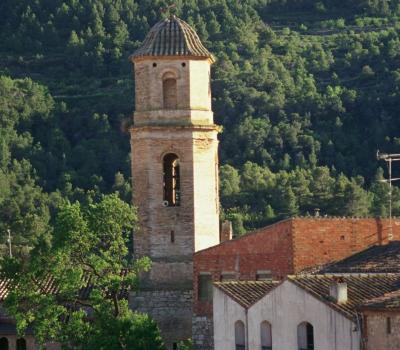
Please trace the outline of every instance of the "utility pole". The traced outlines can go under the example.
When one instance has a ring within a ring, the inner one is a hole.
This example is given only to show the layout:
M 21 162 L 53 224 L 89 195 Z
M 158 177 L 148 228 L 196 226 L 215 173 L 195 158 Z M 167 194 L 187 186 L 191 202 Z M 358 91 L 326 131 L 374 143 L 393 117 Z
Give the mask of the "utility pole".
M 398 161 L 400 161 L 400 154 L 390 154 L 380 153 L 378 149 L 377 154 L 377 160 L 382 160 L 386 161 L 388 168 L 389 178 L 387 179 L 380 180 L 381 182 L 385 182 L 389 183 L 389 230 L 388 239 L 389 241 L 393 240 L 392 214 L 392 182 L 400 180 L 400 178 L 393 178 L 392 175 L 392 163 Z
M 8 236 L 7 241 L 9 248 L 9 255 L 11 259 L 12 257 L 12 245 L 11 234 L 11 230 L 9 229 L 6 231 L 8 232 Z

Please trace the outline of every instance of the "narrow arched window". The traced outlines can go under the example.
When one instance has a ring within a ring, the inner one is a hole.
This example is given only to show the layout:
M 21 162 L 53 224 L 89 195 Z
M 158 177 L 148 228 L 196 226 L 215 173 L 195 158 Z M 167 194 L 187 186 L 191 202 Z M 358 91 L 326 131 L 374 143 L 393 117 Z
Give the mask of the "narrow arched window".
M 163 101 L 164 109 L 176 109 L 177 107 L 177 83 L 176 79 L 167 75 L 163 80 Z
M 307 322 L 303 322 L 298 325 L 297 329 L 298 341 L 298 349 L 301 350 L 314 350 L 314 335 L 313 328 L 312 324 L 311 324 Z
M 271 324 L 267 321 L 263 321 L 260 325 L 261 348 L 261 350 L 272 350 L 272 339 Z
M 17 345 L 16 349 L 19 350 L 26 350 L 26 340 L 23 338 L 19 338 L 17 341 Z
M 8 350 L 9 348 L 9 343 L 7 338 L 3 337 L 1 338 L 0 339 L 0 350 Z
M 164 182 L 164 202 L 166 206 L 180 206 L 180 168 L 179 159 L 177 155 L 171 153 L 164 156 L 163 162 Z
M 235 349 L 238 350 L 245 350 L 245 327 L 243 322 L 239 320 L 235 322 Z

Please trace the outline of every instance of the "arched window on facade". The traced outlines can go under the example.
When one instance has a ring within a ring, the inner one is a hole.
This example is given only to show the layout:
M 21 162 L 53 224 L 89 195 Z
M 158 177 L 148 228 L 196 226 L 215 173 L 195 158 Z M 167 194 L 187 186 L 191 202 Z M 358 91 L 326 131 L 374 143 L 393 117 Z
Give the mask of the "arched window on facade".
M 172 73 L 166 73 L 163 77 L 163 103 L 164 109 L 176 109 L 177 107 L 177 81 L 175 77 Z
M 235 350 L 245 350 L 245 327 L 243 322 L 239 320 L 240 321 L 236 321 L 235 326 L 235 346 L 236 344 Z
M 301 350 L 314 350 L 314 336 L 313 327 L 310 323 L 306 322 L 303 322 L 298 325 L 297 329 L 298 339 L 298 349 Z
M 0 350 L 8 350 L 9 348 L 9 343 L 7 338 L 6 337 L 2 337 L 1 339 L 0 337 Z
M 261 348 L 261 350 L 272 350 L 272 339 L 271 324 L 267 321 L 263 321 L 260 325 Z
M 168 153 L 170 154 L 165 155 L 163 159 L 164 184 L 164 201 L 167 206 L 180 206 L 180 168 L 179 159 L 177 155 L 172 153 Z
M 26 340 L 24 338 L 21 338 L 17 339 L 17 345 L 16 349 L 19 350 L 26 350 L 27 348 L 26 344 Z

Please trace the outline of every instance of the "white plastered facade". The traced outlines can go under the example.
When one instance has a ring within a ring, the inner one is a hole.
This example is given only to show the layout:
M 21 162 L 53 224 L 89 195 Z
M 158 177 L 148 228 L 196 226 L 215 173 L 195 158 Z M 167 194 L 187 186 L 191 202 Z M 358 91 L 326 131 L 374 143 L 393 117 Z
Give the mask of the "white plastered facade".
M 214 314 L 214 338 L 215 350 L 230 350 L 235 349 L 235 339 L 234 326 L 236 321 L 241 320 L 246 325 L 246 341 L 248 350 L 261 350 L 260 329 L 261 322 L 267 321 L 271 324 L 272 332 L 272 350 L 298 350 L 297 327 L 301 322 L 308 322 L 314 326 L 314 350 L 360 350 L 360 333 L 356 324 L 339 312 L 330 307 L 290 281 L 286 280 L 253 305 L 247 310 L 219 289 L 214 286 Z

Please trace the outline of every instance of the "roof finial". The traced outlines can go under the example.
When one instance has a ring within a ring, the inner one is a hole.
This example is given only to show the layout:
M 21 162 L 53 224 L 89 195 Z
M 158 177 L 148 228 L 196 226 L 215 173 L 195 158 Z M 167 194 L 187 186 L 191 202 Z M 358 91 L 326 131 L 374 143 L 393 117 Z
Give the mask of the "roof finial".
M 168 13 L 170 15 L 168 16 L 171 20 L 172 19 L 176 18 L 175 14 L 172 12 L 175 8 L 176 10 L 176 4 L 172 4 L 168 6 L 160 9 L 160 12 L 164 14 L 164 13 Z

